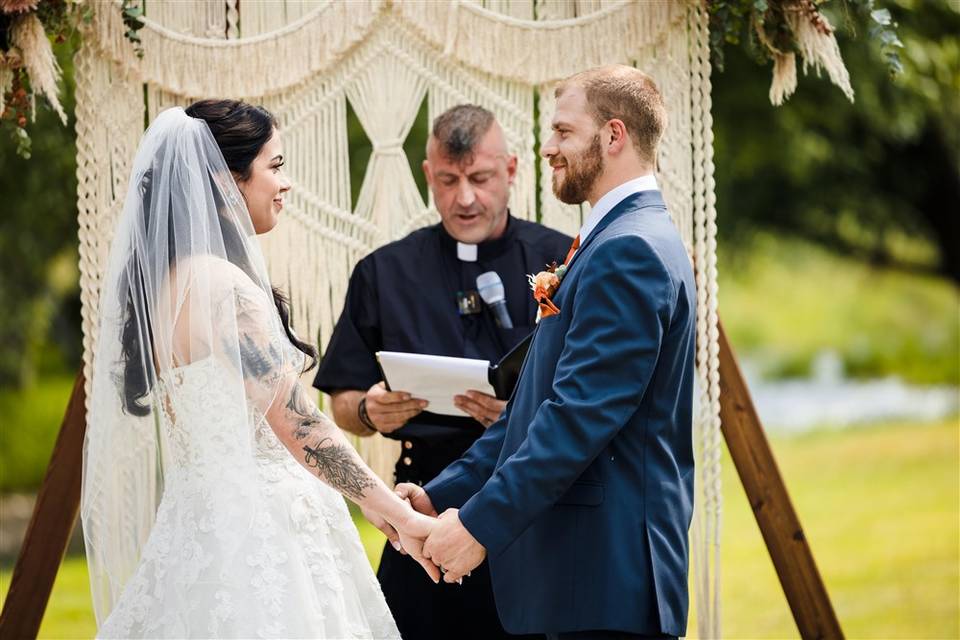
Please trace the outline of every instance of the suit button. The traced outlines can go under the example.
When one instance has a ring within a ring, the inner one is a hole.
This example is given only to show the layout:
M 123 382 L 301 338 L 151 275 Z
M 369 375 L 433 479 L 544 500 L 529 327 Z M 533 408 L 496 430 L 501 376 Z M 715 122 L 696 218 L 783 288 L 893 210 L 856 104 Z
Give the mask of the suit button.
M 410 441 L 404 441 L 403 444 L 404 448 L 408 450 L 413 448 L 413 443 Z
M 409 456 L 405 456 L 402 460 L 402 461 L 405 466 L 409 466 L 412 465 L 412 460 Z

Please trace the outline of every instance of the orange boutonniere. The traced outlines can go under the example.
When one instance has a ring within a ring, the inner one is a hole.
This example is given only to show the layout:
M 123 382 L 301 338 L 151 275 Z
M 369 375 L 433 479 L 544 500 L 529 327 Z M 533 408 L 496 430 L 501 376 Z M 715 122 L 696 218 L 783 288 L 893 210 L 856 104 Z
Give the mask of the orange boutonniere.
M 528 275 L 528 282 L 533 292 L 533 297 L 539 306 L 537 317 L 537 323 L 543 318 L 558 314 L 560 311 L 553 302 L 552 298 L 559 286 L 566 272 L 566 265 L 558 266 L 555 261 L 544 270 L 534 275 Z

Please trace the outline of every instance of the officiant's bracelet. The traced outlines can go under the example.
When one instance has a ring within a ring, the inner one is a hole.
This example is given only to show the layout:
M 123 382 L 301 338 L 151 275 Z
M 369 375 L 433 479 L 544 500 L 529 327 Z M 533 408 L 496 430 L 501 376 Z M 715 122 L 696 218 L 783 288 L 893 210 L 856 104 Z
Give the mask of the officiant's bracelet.
M 366 407 L 366 396 L 363 396 L 358 405 L 358 417 L 361 423 L 371 431 L 377 434 L 378 430 L 368 415 Z

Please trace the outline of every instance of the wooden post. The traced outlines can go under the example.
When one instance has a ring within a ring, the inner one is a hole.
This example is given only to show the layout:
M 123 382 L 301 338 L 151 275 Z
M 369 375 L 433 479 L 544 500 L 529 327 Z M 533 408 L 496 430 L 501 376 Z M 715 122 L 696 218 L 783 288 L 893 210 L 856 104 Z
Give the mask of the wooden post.
M 49 597 L 78 515 L 81 491 L 83 441 L 85 432 L 85 379 L 82 371 L 77 375 L 71 396 L 51 458 L 13 573 L 9 590 L 0 617 L 0 638 L 9 639 L 33 638 L 37 636 Z
M 723 435 L 764 539 L 801 636 L 806 639 L 842 639 L 843 633 L 814 560 L 811 550 L 789 497 L 753 403 L 746 383 L 721 324 L 719 328 L 719 367 L 721 391 L 721 421 Z

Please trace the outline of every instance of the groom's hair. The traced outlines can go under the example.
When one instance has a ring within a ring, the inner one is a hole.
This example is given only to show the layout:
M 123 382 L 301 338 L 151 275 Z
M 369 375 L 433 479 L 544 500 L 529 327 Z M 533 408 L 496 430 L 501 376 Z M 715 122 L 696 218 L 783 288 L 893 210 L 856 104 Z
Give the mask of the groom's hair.
M 625 65 L 607 65 L 579 72 L 562 81 L 556 88 L 555 97 L 559 98 L 570 86 L 578 86 L 584 90 L 587 102 L 597 125 L 601 126 L 612 119 L 620 119 L 624 124 L 635 149 L 642 160 L 652 166 L 655 164 L 658 144 L 667 125 L 667 115 L 663 99 L 653 79 L 638 69 Z
M 493 125 L 495 121 L 495 117 L 492 112 L 480 106 L 472 104 L 463 104 L 452 107 L 434 119 L 431 136 L 443 156 L 452 161 L 470 164 L 476 146 Z

